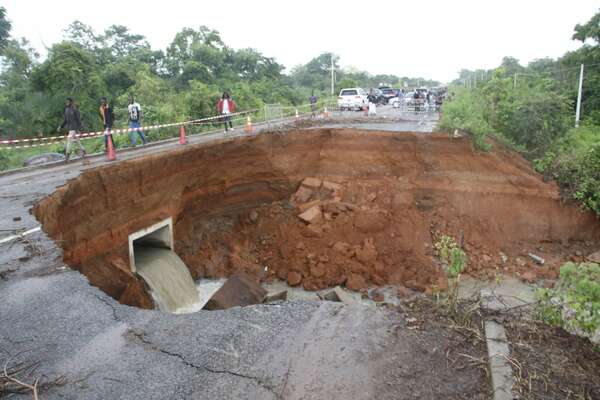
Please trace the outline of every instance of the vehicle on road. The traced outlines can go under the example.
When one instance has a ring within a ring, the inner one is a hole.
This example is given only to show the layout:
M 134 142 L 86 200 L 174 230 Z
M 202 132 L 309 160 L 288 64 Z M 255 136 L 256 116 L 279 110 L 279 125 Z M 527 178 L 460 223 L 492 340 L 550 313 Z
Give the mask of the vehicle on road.
M 381 90 L 381 91 L 386 103 L 389 103 L 390 99 L 397 97 L 397 90 L 389 87 L 380 87 L 379 90 Z
M 341 90 L 338 99 L 338 107 L 341 111 L 346 110 L 355 110 L 359 111 L 363 109 L 368 103 L 367 96 L 366 92 L 361 88 L 347 88 Z

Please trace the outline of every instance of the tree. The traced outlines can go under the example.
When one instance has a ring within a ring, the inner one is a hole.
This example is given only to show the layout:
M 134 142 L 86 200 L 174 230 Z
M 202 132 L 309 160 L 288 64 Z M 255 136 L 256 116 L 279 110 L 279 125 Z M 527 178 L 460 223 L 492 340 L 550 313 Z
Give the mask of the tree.
M 588 39 L 595 40 L 596 44 L 600 44 L 600 10 L 585 24 L 577 24 L 574 29 L 575 32 L 572 37 L 573 40 L 578 40 L 584 43 Z
M 0 55 L 2 55 L 5 48 L 8 43 L 8 40 L 10 36 L 11 25 L 10 21 L 6 17 L 6 10 L 4 7 L 0 7 Z

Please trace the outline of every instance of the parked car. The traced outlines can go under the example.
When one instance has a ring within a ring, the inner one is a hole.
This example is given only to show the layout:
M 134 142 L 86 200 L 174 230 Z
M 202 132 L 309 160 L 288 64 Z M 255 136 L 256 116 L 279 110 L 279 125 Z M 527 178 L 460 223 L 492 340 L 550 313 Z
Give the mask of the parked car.
M 353 109 L 358 111 L 363 109 L 364 106 L 368 104 L 366 92 L 361 88 L 347 88 L 341 90 L 338 99 L 338 106 L 340 110 L 351 110 Z
M 382 94 L 385 99 L 385 103 L 388 103 L 390 99 L 391 99 L 397 96 L 397 90 L 394 89 L 389 87 L 380 87 L 379 89 L 381 90 Z

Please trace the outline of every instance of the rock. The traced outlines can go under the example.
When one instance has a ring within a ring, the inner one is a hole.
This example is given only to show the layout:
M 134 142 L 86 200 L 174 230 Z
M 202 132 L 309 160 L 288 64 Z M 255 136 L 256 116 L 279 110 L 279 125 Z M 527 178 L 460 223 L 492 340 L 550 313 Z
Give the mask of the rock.
M 376 302 L 382 302 L 386 299 L 385 298 L 382 292 L 378 289 L 374 289 L 370 291 L 369 291 L 368 295 L 370 299 Z
M 323 231 L 319 226 L 311 225 L 307 225 L 301 232 L 301 233 L 304 237 L 311 238 L 319 238 L 323 235 Z
M 535 272 L 530 271 L 526 271 L 521 275 L 521 279 L 529 283 L 533 283 L 537 280 L 537 276 L 535 273 Z
M 297 191 L 293 194 L 291 200 L 295 203 L 306 203 L 312 197 L 313 193 L 313 191 L 308 188 L 304 186 L 300 186 Z
M 321 221 L 322 217 L 322 213 L 320 207 L 321 206 L 315 205 L 309 209 L 299 215 L 298 217 L 305 222 L 311 224 Z
M 295 271 L 289 271 L 287 275 L 287 282 L 289 286 L 296 286 L 300 284 L 302 280 L 302 275 L 299 273 Z
M 586 258 L 588 261 L 600 264 L 600 250 L 588 255 Z
M 336 252 L 344 255 L 348 255 L 351 249 L 351 247 L 348 243 L 342 242 L 337 242 L 333 245 L 332 250 Z
M 310 275 L 316 278 L 320 278 L 324 276 L 326 272 L 325 267 L 322 263 L 315 265 L 317 266 L 310 267 Z
M 340 301 L 345 304 L 352 304 L 356 303 L 356 302 L 353 296 L 345 291 L 344 289 L 338 286 L 336 286 L 333 290 Z
M 333 289 L 332 290 L 328 290 L 324 292 L 318 292 L 317 295 L 321 300 L 328 301 L 332 301 L 337 302 L 341 300 L 339 298 Z
M 363 263 L 372 263 L 377 260 L 378 253 L 376 248 L 373 243 L 373 239 L 365 239 L 362 247 L 355 249 L 355 255 L 358 260 Z
M 210 299 L 203 308 L 206 310 L 221 310 L 239 306 L 244 306 L 263 303 L 267 296 L 267 291 L 260 286 L 257 281 L 248 275 L 243 273 L 236 273 L 228 279 L 223 285 Z
M 283 301 L 287 300 L 287 296 L 288 292 L 287 290 L 282 290 L 284 291 L 277 292 L 270 294 L 268 294 L 263 302 L 265 303 L 269 303 L 279 301 Z
M 331 191 L 337 191 L 341 190 L 342 186 L 339 184 L 332 182 L 327 181 L 323 181 L 322 184 L 323 188 L 324 188 Z
M 502 263 L 504 264 L 508 261 L 508 257 L 502 252 L 499 252 L 500 258 Z
M 351 290 L 357 291 L 361 289 L 365 289 L 367 286 L 367 284 L 363 276 L 357 274 L 351 273 L 346 282 L 346 288 L 347 288 Z
M 154 309 L 154 303 L 150 295 L 145 289 L 144 284 L 137 279 L 132 279 L 123 292 L 119 298 L 119 303 L 137 307 L 144 309 Z
M 321 201 L 319 200 L 314 200 L 304 204 L 301 204 L 297 206 L 301 213 L 306 211 L 311 208 L 315 206 L 317 206 L 321 204 Z
M 251 210 L 249 217 L 251 222 L 256 222 L 258 219 L 258 214 L 254 209 L 252 212 Z
M 312 177 L 307 177 L 302 181 L 301 185 L 304 186 L 315 189 L 317 189 L 321 187 L 322 182 L 320 179 Z
M 526 264 L 526 262 L 522 259 L 519 257 L 518 256 L 515 260 L 515 261 L 519 267 L 524 267 Z
M 536 264 L 540 265 L 544 265 L 545 261 L 543 258 L 532 253 L 528 253 L 528 255 Z
M 492 259 L 489 255 L 485 254 L 482 257 L 483 262 L 486 262 L 484 263 L 489 264 L 492 260 Z
M 110 262 L 112 266 L 116 268 L 127 276 L 135 279 L 130 267 L 121 257 L 116 257 L 112 259 L 111 258 Z

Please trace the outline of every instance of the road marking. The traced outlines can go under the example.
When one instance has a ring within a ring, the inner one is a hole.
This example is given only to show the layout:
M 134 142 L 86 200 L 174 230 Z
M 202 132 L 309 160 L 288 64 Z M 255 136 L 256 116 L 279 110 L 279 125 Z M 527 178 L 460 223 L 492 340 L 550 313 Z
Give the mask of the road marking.
M 22 238 L 27 235 L 37 232 L 41 230 L 41 229 L 40 225 L 38 227 L 30 229 L 19 234 L 15 235 L 13 235 L 0 239 L 0 244 L 6 243 L 16 239 Z

